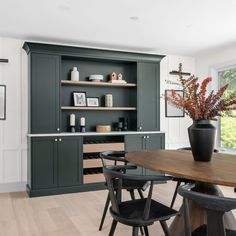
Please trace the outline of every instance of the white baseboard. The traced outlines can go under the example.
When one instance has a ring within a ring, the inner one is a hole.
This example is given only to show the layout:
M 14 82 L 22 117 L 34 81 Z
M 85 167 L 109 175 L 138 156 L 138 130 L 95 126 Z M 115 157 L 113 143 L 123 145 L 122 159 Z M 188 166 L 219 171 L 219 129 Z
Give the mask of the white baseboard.
M 10 183 L 0 183 L 0 193 L 7 192 L 19 192 L 24 191 L 25 193 L 26 189 L 26 182 L 12 182 Z

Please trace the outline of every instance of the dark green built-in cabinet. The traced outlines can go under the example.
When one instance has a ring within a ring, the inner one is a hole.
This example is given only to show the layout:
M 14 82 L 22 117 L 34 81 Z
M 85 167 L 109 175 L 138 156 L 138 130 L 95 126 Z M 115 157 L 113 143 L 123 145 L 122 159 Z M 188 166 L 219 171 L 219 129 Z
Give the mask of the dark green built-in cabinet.
M 96 161 L 95 155 L 84 151 L 84 146 L 95 141 L 100 143 L 115 142 L 118 146 L 123 143 L 126 151 L 164 148 L 164 133 L 157 133 L 160 129 L 160 62 L 163 56 L 158 55 L 104 50 L 54 45 L 26 42 L 23 47 L 28 54 L 29 68 L 29 121 L 28 182 L 27 187 L 30 196 L 35 196 L 98 189 L 104 186 L 91 183 L 90 173 L 94 173 L 100 178 L 102 169 L 99 165 L 93 166 Z M 90 137 L 78 135 L 70 136 L 69 118 L 70 113 L 76 114 L 76 132 L 79 132 L 79 117 L 86 117 L 86 132 L 94 132 L 97 124 L 111 125 L 113 132 L 120 117 L 125 117 L 128 121 L 128 131 L 137 132 L 131 135 L 124 133 L 118 136 L 101 136 L 97 134 Z M 104 94 L 113 94 L 113 106 L 121 108 L 106 110 L 99 109 L 89 110 L 85 108 L 79 110 L 74 106 L 72 94 L 76 91 L 86 92 L 86 97 L 99 97 L 99 107 L 104 107 Z M 104 82 L 108 82 L 110 75 L 113 71 L 117 73 L 122 73 L 123 77 L 130 86 L 112 86 L 108 83 L 103 86 L 88 83 L 89 75 L 94 74 L 104 74 Z M 77 67 L 80 74 L 80 79 L 84 84 L 70 83 L 70 75 L 73 67 Z M 137 131 L 146 131 L 146 134 L 141 134 Z M 147 132 L 156 130 L 156 134 Z M 94 157 L 94 162 L 90 161 L 91 156 Z
M 47 54 L 32 53 L 30 59 L 31 71 L 30 90 L 30 121 L 30 125 L 29 129 L 31 133 L 54 133 L 60 131 L 60 126 L 59 122 L 60 118 L 60 111 L 59 102 L 60 98 L 59 93 L 60 60 L 60 56 Z
M 59 137 L 40 137 L 32 138 L 31 141 L 31 189 L 32 195 L 43 195 L 44 192 L 43 189 L 51 189 L 55 191 L 53 192 L 63 193 L 63 190 L 60 191 L 60 187 L 66 187 L 77 186 L 82 184 L 82 161 L 83 157 L 82 150 L 82 137 Z M 58 188 L 58 191 L 55 190 Z
M 160 67 L 159 63 L 145 63 L 141 62 L 137 64 L 137 82 L 138 86 L 137 91 L 138 96 L 137 97 L 137 107 L 138 129 L 145 131 L 156 130 L 160 130 L 160 83 L 159 78 L 160 74 L 159 67 Z
M 129 152 L 143 150 L 160 149 L 164 149 L 165 147 L 165 134 L 155 134 L 148 133 L 144 134 L 129 134 L 125 135 L 125 139 L 126 151 Z M 154 172 L 139 167 L 138 170 L 139 171 L 134 171 L 132 172 L 136 172 L 144 174 L 154 174 Z

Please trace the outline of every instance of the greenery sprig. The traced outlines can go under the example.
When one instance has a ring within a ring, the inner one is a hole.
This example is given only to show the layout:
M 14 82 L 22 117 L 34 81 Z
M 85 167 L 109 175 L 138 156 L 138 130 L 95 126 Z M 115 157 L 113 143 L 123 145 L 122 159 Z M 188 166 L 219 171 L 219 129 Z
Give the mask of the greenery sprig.
M 183 88 L 184 95 L 182 96 L 174 90 L 170 91 L 172 92 L 166 95 L 167 102 L 178 108 L 183 109 L 186 115 L 196 121 L 201 120 L 217 120 L 216 117 L 221 115 L 227 111 L 236 110 L 236 91 L 232 92 L 230 95 L 225 98 L 223 96 L 229 84 L 227 84 L 222 87 L 215 92 L 213 90 L 208 92 L 207 88 L 209 84 L 212 80 L 211 76 L 206 78 L 200 83 L 198 82 L 198 78 L 194 76 L 191 76 L 185 80 L 181 74 L 179 75 L 178 84 Z

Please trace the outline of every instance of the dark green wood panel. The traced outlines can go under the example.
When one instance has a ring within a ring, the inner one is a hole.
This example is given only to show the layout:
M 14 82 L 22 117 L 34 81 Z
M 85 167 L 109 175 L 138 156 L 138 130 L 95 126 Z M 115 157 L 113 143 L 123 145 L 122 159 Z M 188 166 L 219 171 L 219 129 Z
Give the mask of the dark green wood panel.
M 146 145 L 145 149 L 163 149 L 164 147 L 164 134 L 147 134 L 146 137 Z
M 62 187 L 65 186 L 70 186 L 82 184 L 82 158 L 83 160 L 82 151 L 82 138 L 80 137 L 62 137 L 58 138 L 58 186 Z
M 57 145 L 54 138 L 50 137 L 51 138 L 32 138 L 31 145 L 32 158 L 31 163 L 32 167 L 32 183 L 31 188 L 34 189 L 39 189 L 56 187 L 57 185 L 57 170 L 55 167 L 57 164 Z
M 32 53 L 31 58 L 31 79 L 30 83 L 31 85 L 30 100 L 31 104 L 30 108 L 31 112 L 31 122 L 30 133 L 53 133 L 58 132 L 59 124 L 59 87 L 60 57 L 58 56 L 43 54 Z
M 145 148 L 145 144 L 144 135 L 134 134 L 128 134 L 130 135 L 125 135 L 125 151 L 128 152 L 136 151 L 140 150 L 144 150 Z M 139 167 L 135 170 L 129 170 L 128 173 L 135 174 L 143 174 L 143 168 Z
M 25 42 L 23 46 L 23 47 L 27 53 L 34 52 L 46 53 L 50 54 L 52 53 L 56 55 L 62 55 L 72 57 L 81 57 L 89 59 L 94 58 L 100 59 L 106 61 L 140 61 L 158 62 L 165 56 L 161 55 L 147 54 L 139 53 L 135 53 L 120 51 L 109 50 L 93 49 L 77 47 L 65 46 L 57 45 L 43 44 L 39 43 Z
M 147 134 L 146 137 L 147 137 L 146 140 L 146 148 L 145 148 L 146 150 L 153 149 L 164 149 L 165 147 L 165 135 L 163 134 Z M 156 175 L 156 174 L 160 175 L 160 172 L 148 170 L 149 169 L 145 169 L 145 174 L 148 175 Z
M 137 122 L 138 130 L 150 131 L 153 130 L 160 130 L 160 113 L 159 108 L 160 104 L 159 79 L 159 65 L 154 63 L 138 63 L 137 69 L 138 83 L 137 106 Z

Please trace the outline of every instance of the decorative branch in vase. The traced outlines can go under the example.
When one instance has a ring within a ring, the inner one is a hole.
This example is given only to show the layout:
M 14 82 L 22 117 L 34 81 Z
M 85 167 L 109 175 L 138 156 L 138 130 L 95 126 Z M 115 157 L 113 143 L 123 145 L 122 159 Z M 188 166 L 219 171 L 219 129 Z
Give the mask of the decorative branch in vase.
M 212 120 L 217 120 L 217 116 L 222 116 L 226 112 L 236 110 L 236 91 L 233 92 L 224 96 L 225 92 L 229 85 L 227 84 L 220 88 L 216 91 L 213 90 L 209 91 L 208 86 L 212 79 L 211 77 L 207 77 L 200 83 L 197 77 L 191 76 L 185 80 L 180 72 L 179 74 L 178 82 L 174 83 L 182 87 L 184 93 L 183 97 L 173 89 L 170 93 L 165 96 L 166 101 L 176 107 L 184 110 L 184 113 L 192 119 L 193 123 L 188 129 L 189 138 L 194 160 L 199 161 L 210 161 L 214 147 L 215 140 L 216 134 L 216 130 L 214 126 L 209 122 Z M 179 70 L 181 73 L 181 68 Z

